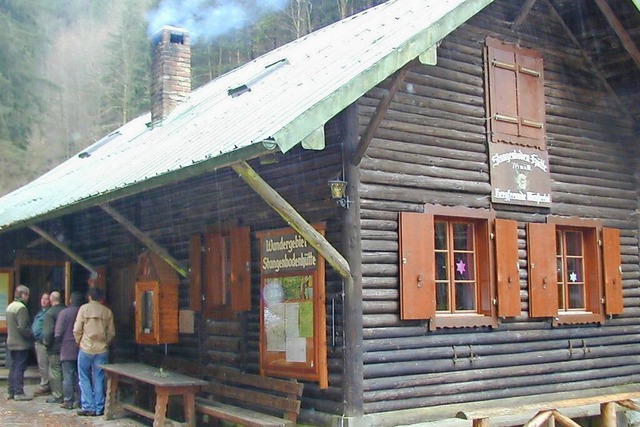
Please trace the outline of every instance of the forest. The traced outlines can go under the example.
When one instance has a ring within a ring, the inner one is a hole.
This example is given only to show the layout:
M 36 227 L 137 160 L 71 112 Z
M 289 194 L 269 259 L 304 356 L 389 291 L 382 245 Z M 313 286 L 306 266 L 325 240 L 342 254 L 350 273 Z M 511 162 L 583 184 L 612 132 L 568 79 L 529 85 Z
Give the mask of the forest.
M 164 25 L 187 27 L 192 37 L 192 73 L 194 89 L 220 75 L 277 47 L 336 21 L 383 2 L 379 0 L 23 0 L 0 0 L 0 22 L 5 31 L 5 39 L 0 48 L 0 195 L 5 194 L 36 178 L 130 120 L 149 110 L 150 64 L 150 36 Z

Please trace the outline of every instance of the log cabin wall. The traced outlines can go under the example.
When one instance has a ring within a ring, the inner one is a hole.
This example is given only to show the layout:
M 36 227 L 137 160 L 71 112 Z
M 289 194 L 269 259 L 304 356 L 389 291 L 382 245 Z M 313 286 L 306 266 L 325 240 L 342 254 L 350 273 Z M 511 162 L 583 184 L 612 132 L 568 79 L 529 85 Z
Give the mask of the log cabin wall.
M 166 351 L 169 357 L 187 358 L 203 365 L 225 365 L 256 373 L 259 369 L 260 247 L 254 232 L 287 227 L 285 221 L 240 178 L 228 167 L 211 174 L 149 191 L 111 203 L 112 207 L 164 248 L 183 265 L 189 266 L 189 239 L 193 234 L 202 233 L 221 223 L 230 223 L 250 227 L 252 242 L 252 310 L 240 313 L 234 320 L 214 320 L 205 318 L 202 313 L 196 313 L 195 334 L 180 334 L 178 344 L 137 346 L 134 340 L 133 275 L 138 255 L 145 249 L 142 243 L 98 207 L 72 216 L 74 249 L 96 265 L 108 265 L 109 280 L 107 286 L 109 303 L 114 312 L 118 335 L 112 358 L 162 357 Z M 259 175 L 283 196 L 309 223 L 326 222 L 326 238 L 336 247 L 341 248 L 341 227 L 338 220 L 341 209 L 330 198 L 328 181 L 341 173 L 340 146 L 343 130 L 341 115 L 325 124 L 326 148 L 321 151 L 306 150 L 298 147 L 283 155 L 276 155 L 277 163 L 263 165 L 257 160 L 249 162 Z M 327 308 L 328 357 L 330 388 L 321 391 L 316 383 L 306 383 L 305 390 L 306 404 L 341 415 L 342 396 L 340 390 L 342 376 L 341 327 L 342 283 L 339 275 L 327 266 L 326 282 Z M 179 308 L 190 308 L 189 278 L 181 278 L 179 289 Z M 331 308 L 335 309 L 335 326 L 331 321 Z
M 545 2 L 538 1 L 518 31 L 510 30 L 511 20 L 519 13 L 520 2 L 497 1 L 443 40 L 438 50 L 438 65 L 413 67 L 393 100 L 360 165 L 364 331 L 364 413 L 406 409 L 611 386 L 640 380 L 637 338 L 640 332 L 637 195 L 635 142 L 632 125 L 569 40 L 560 23 L 553 19 Z M 429 331 L 425 322 L 400 320 L 398 224 L 398 211 L 422 212 L 425 203 L 489 209 L 491 205 L 483 67 L 483 45 L 487 35 L 542 52 L 545 66 L 546 130 L 552 185 L 552 206 L 550 210 L 493 206 L 497 217 L 517 220 L 522 314 L 518 317 L 504 319 L 497 328 L 445 328 Z M 527 256 L 525 222 L 542 222 L 547 214 L 601 219 L 604 225 L 621 229 L 624 294 L 624 313 L 599 325 L 572 325 L 552 327 L 549 320 L 528 317 Z M 362 135 L 389 83 L 384 82 L 359 100 L 360 130 Z

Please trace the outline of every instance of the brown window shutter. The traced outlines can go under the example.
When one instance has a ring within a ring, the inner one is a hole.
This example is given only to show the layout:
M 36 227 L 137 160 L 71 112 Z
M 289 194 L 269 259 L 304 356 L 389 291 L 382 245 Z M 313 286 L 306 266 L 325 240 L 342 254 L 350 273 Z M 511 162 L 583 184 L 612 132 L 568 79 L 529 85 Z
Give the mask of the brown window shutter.
M 435 263 L 434 240 L 434 215 L 418 213 L 401 212 L 399 216 L 400 270 L 401 319 L 429 319 L 435 317 Z
M 250 231 L 249 227 L 239 227 L 231 230 L 230 236 L 231 246 L 231 250 L 230 254 L 231 258 L 231 307 L 233 311 L 246 311 L 251 309 L 251 285 L 250 262 Z
M 197 312 L 201 310 L 202 282 L 202 244 L 201 240 L 202 238 L 201 234 L 195 234 L 190 237 L 189 248 L 189 252 L 190 272 L 189 276 L 190 280 L 190 309 Z
M 603 228 L 603 260 L 604 280 L 605 302 L 605 311 L 607 315 L 623 314 L 623 309 L 622 278 L 621 269 L 620 234 L 619 229 L 608 228 Z
M 490 96 L 489 100 L 491 133 L 493 142 L 514 142 L 514 136 L 518 136 L 518 128 L 519 122 L 516 89 L 517 85 L 516 60 L 514 52 L 506 50 L 490 45 L 488 48 L 489 86 L 490 84 L 489 92 Z
M 495 219 L 495 241 L 497 273 L 498 316 L 503 317 L 512 317 L 521 315 L 520 300 L 520 287 L 518 257 L 517 222 L 512 220 Z
M 555 224 L 529 223 L 527 229 L 529 272 L 529 313 L 531 317 L 549 317 L 558 315 L 558 292 L 556 262 Z
M 521 143 L 542 149 L 546 146 L 544 138 L 545 132 L 545 108 L 543 67 L 542 58 L 538 56 L 520 55 L 519 53 L 517 56 L 517 86 L 518 90 L 517 97 L 518 101 L 519 129 L 519 134 L 522 138 Z
M 223 241 L 223 236 L 216 234 L 208 234 L 205 238 L 205 275 L 204 273 L 206 290 L 205 295 L 205 306 L 207 310 L 212 310 L 224 305 L 224 275 L 223 256 L 224 252 Z

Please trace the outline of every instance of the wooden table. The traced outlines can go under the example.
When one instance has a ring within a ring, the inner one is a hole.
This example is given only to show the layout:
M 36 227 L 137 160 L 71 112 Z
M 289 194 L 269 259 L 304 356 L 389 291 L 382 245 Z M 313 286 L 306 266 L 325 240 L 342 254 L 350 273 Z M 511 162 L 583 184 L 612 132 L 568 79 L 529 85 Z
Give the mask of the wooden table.
M 107 393 L 105 405 L 105 419 L 111 420 L 117 412 L 123 412 L 127 410 L 142 416 L 152 419 L 154 427 L 164 427 L 166 420 L 172 425 L 195 427 L 195 395 L 206 382 L 205 381 L 174 372 L 164 370 L 140 363 L 120 363 L 101 365 L 107 376 Z M 132 403 L 123 402 L 118 400 L 118 385 L 120 380 L 125 378 L 154 386 L 156 397 L 155 412 L 151 412 Z M 184 424 L 166 418 L 166 411 L 170 395 L 182 395 L 184 400 Z

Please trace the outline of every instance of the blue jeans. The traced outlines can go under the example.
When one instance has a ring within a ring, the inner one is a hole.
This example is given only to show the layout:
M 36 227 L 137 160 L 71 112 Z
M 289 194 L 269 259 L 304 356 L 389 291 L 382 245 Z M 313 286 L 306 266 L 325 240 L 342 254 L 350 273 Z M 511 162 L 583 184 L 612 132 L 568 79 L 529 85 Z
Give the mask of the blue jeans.
M 105 399 L 105 388 L 104 371 L 99 366 L 108 363 L 108 352 L 96 354 L 91 354 L 80 350 L 78 356 L 78 371 L 80 390 L 80 402 L 82 410 L 94 412 L 98 414 L 104 413 Z
M 27 365 L 28 357 L 31 350 L 9 350 L 11 365 L 9 370 L 8 385 L 8 395 L 20 395 L 24 394 L 24 375 Z

